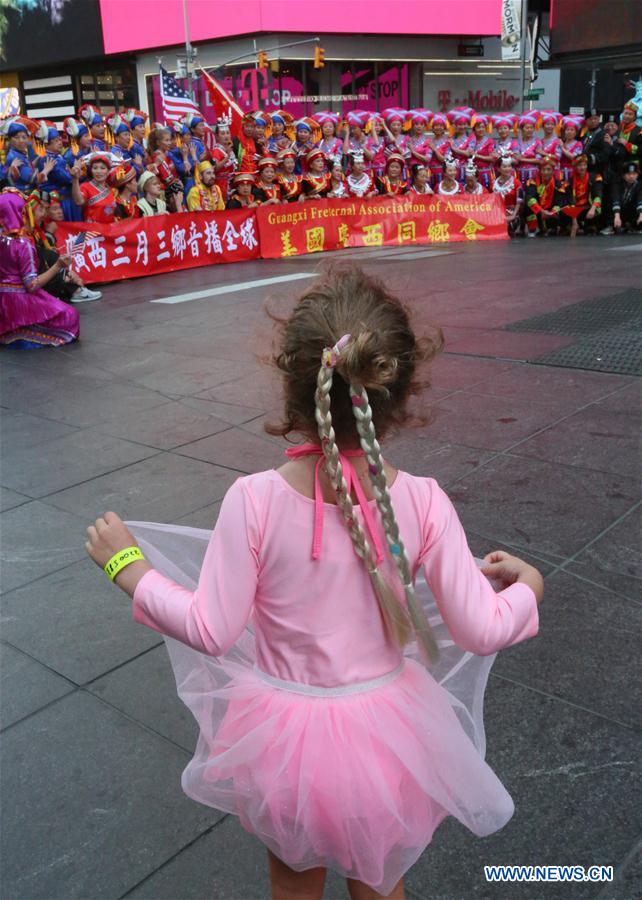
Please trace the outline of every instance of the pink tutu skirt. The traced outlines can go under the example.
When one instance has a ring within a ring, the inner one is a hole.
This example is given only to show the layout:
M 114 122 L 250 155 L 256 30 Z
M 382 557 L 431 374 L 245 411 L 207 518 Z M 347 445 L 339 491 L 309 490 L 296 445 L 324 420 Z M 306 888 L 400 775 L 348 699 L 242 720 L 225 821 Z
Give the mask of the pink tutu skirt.
M 502 828 L 514 813 L 512 799 L 484 759 L 483 697 L 494 656 L 478 657 L 457 647 L 450 638 L 427 584 L 421 577 L 416 586 L 440 645 L 440 661 L 430 672 L 419 661 L 416 648 L 409 644 L 400 667 L 373 680 L 338 688 L 324 688 L 282 681 L 257 670 L 251 624 L 228 654 L 213 659 L 169 638 L 165 638 L 180 697 L 196 718 L 201 730 L 195 753 L 182 776 L 183 791 L 197 801 L 238 816 L 245 830 L 256 835 L 274 854 L 296 871 L 321 866 L 366 883 L 386 896 L 431 841 L 435 828 L 450 814 L 480 837 Z M 128 523 L 150 563 L 166 576 L 191 589 L 195 588 L 210 531 L 149 523 Z

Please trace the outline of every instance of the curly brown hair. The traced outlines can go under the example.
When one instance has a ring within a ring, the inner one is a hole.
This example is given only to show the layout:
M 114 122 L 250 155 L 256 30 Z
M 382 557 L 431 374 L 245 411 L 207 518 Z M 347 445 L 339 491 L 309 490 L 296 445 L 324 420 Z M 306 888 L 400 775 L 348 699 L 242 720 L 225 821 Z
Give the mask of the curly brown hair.
M 296 432 L 315 442 L 319 441 L 315 413 L 315 392 L 323 348 L 331 347 L 346 333 L 353 337 L 341 353 L 331 394 L 332 418 L 338 444 L 357 447 L 359 442 L 348 384 L 359 384 L 368 391 L 376 433 L 381 437 L 391 430 L 409 423 L 413 417 L 406 411 L 409 397 L 420 392 L 429 384 L 417 376 L 418 365 L 433 359 L 443 346 L 443 333 L 436 327 L 433 334 L 418 340 L 412 329 L 408 312 L 399 299 L 389 292 L 382 282 L 353 265 L 335 264 L 301 296 L 290 316 L 285 318 L 269 313 L 279 327 L 279 340 L 271 361 L 282 374 L 285 398 L 284 417 L 280 423 L 267 423 L 264 430 L 271 435 L 287 436 Z

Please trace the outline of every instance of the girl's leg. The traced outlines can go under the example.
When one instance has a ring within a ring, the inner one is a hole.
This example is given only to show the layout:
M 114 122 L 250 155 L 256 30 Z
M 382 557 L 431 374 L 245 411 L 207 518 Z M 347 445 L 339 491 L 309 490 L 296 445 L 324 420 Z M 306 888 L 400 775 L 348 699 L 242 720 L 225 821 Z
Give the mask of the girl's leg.
M 302 872 L 297 872 L 291 869 L 268 849 L 269 870 L 272 892 L 272 900 L 321 900 L 323 893 L 326 875 L 326 870 L 322 868 L 309 869 Z
M 382 900 L 383 895 L 379 894 L 370 887 L 359 881 L 352 879 L 346 879 L 349 894 L 352 900 Z M 387 900 L 405 900 L 403 877 L 397 884 L 391 893 L 386 896 Z

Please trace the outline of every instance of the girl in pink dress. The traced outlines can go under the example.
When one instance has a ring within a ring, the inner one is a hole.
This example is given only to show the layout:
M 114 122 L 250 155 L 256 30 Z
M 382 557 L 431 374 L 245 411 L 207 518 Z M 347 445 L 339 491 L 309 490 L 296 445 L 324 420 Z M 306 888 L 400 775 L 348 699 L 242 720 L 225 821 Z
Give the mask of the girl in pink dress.
M 411 131 L 407 141 L 406 157 L 407 172 L 410 173 L 414 165 L 421 164 L 430 167 L 433 152 L 427 130 L 429 124 L 433 117 L 433 113 L 426 109 L 414 109 L 410 111 Z
M 502 159 L 510 158 L 515 161 L 518 147 L 518 143 L 515 136 L 515 132 L 517 125 L 517 116 L 513 114 L 503 113 L 492 115 L 492 121 L 498 136 L 495 142 L 495 166 L 498 171 Z
M 583 124 L 583 118 L 569 115 L 563 118 L 561 122 L 562 136 L 563 138 L 560 149 L 560 164 L 561 177 L 563 181 L 568 181 L 572 179 L 574 172 L 573 162 L 575 158 L 583 153 L 583 142 L 577 138 Z
M 432 183 L 433 188 L 437 188 L 443 177 L 445 159 L 451 152 L 451 140 L 448 130 L 448 119 L 445 114 L 437 113 L 433 115 L 430 125 L 433 135 L 431 146 L 433 156 L 431 165 Z
M 350 895 L 403 897 L 403 875 L 425 849 L 439 823 L 452 814 L 479 836 L 503 827 L 515 811 L 510 796 L 485 761 L 481 699 L 494 652 L 536 634 L 543 580 L 535 568 L 499 550 L 488 555 L 480 573 L 453 505 L 435 480 L 399 472 L 382 456 L 378 439 L 407 420 L 406 403 L 418 389 L 417 368 L 442 346 L 439 331 L 425 348 L 416 339 L 403 306 L 382 284 L 354 268 L 340 268 L 309 288 L 285 323 L 274 363 L 282 371 L 285 397 L 283 422 L 268 429 L 271 434 L 300 435 L 305 442 L 291 448 L 282 467 L 239 478 L 226 495 L 213 533 L 185 527 L 131 523 L 132 531 L 112 512 L 88 528 L 87 551 L 133 599 L 133 619 L 165 635 L 181 695 L 199 721 L 201 732 L 196 753 L 183 775 L 183 790 L 200 802 L 238 815 L 242 825 L 268 847 L 273 897 L 321 898 L 327 867 L 351 879 Z M 422 571 L 432 592 L 413 586 Z M 496 578 L 501 589 L 497 594 L 485 576 Z

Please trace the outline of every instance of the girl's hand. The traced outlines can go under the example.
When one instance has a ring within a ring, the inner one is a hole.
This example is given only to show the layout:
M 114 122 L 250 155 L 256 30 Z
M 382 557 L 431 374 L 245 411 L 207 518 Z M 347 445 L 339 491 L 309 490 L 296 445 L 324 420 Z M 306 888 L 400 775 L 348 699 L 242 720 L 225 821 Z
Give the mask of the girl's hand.
M 499 550 L 488 554 L 484 558 L 485 565 L 480 571 L 490 579 L 500 582 L 501 590 L 517 582 L 527 584 L 534 591 L 538 604 L 541 600 L 544 592 L 543 578 L 538 570 L 524 561 L 503 551 Z
M 89 555 L 98 566 L 102 569 L 111 558 L 118 552 L 131 546 L 137 546 L 137 542 L 129 530 L 117 514 L 113 512 L 106 512 L 103 517 L 97 519 L 95 523 L 87 529 L 88 538 L 85 547 Z M 145 560 L 139 560 L 123 568 L 115 579 L 115 584 L 132 597 L 138 582 L 151 567 Z

